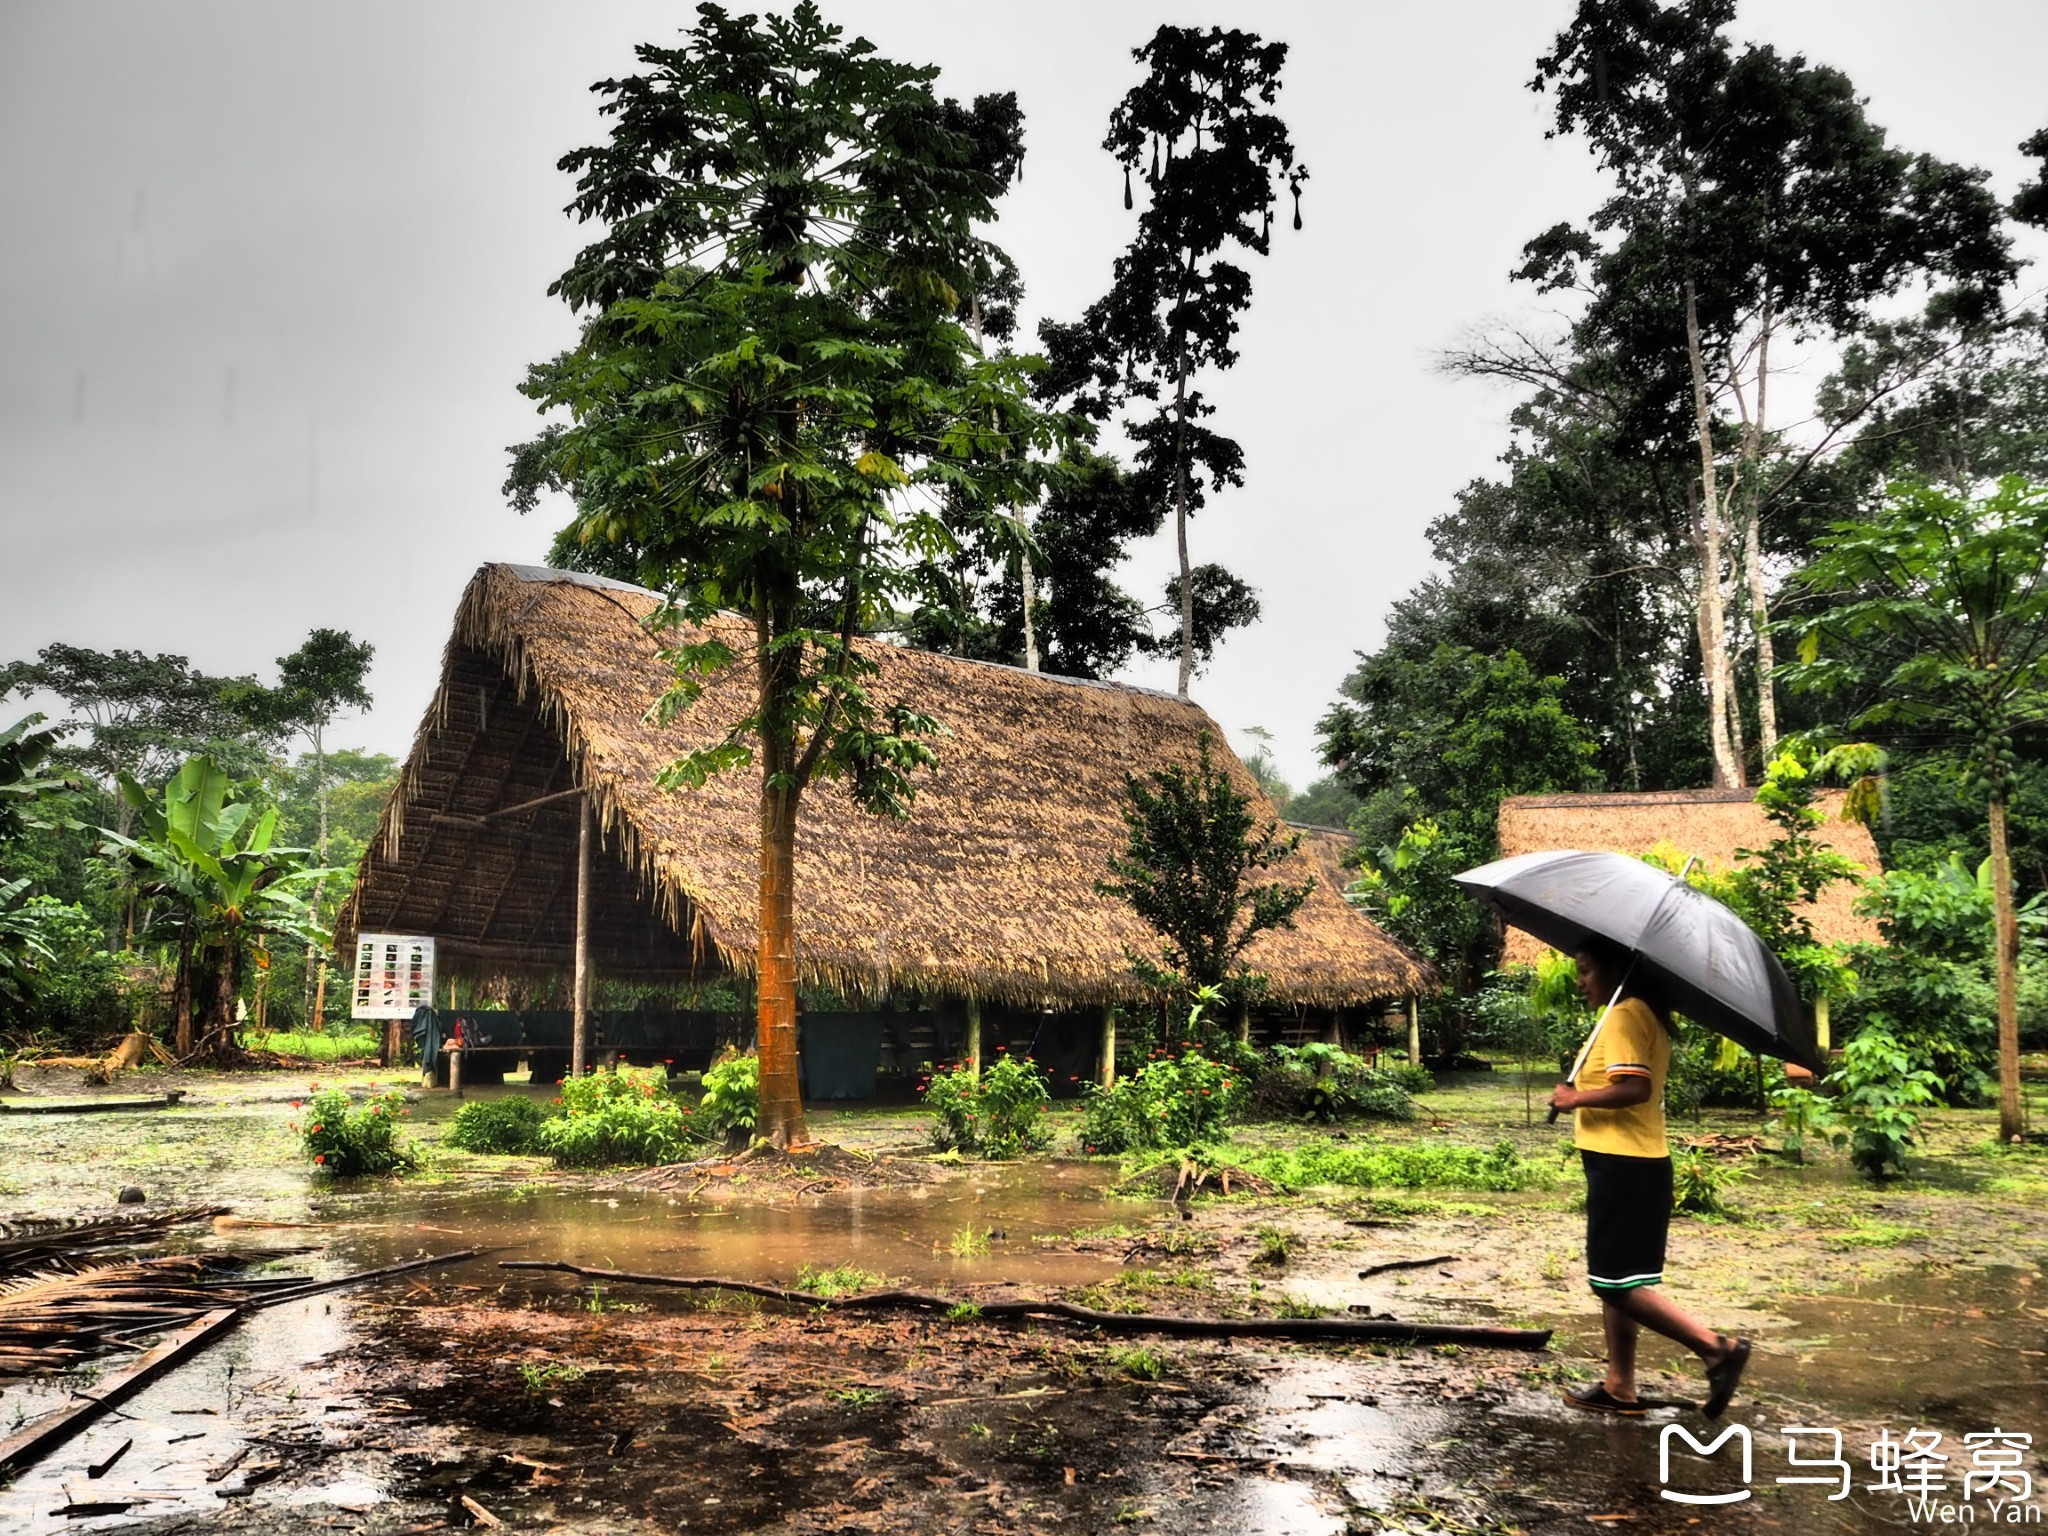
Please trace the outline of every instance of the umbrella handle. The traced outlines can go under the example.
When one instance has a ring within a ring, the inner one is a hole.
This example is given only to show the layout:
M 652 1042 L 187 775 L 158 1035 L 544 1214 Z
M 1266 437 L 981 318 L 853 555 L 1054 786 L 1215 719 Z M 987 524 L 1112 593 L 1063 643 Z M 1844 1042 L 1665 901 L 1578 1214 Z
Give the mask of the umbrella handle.
M 1585 1062 L 1594 1042 L 1598 1037 L 1609 1015 L 1618 1003 L 1635 966 L 1635 957 L 1632 957 L 1629 967 L 1604 1010 L 1588 1035 L 1577 1056 L 1567 1077 L 1567 1083 L 1574 1083 Z M 1547 1123 L 1554 1124 L 1562 1112 L 1558 1107 L 1552 1106 Z

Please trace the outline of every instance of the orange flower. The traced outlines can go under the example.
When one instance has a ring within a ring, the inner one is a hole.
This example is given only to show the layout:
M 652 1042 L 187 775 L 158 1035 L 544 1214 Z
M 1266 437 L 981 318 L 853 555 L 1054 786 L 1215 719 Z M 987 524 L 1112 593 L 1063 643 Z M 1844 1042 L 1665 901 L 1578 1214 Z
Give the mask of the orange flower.
M 324 1164 L 325 1160 L 325 1154 L 316 1154 L 315 1159 L 316 1164 Z

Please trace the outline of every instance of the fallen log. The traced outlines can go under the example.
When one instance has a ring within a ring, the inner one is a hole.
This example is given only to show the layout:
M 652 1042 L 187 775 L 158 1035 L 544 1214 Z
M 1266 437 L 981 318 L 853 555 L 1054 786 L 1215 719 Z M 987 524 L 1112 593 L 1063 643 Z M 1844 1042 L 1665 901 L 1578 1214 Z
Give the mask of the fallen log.
M 1359 1279 L 1370 1278 L 1380 1274 L 1401 1270 L 1424 1268 L 1457 1261 L 1457 1255 L 1445 1254 L 1423 1258 L 1388 1261 L 1370 1266 L 1357 1272 Z
M 466 1261 L 487 1252 L 487 1248 L 476 1247 L 440 1255 L 427 1256 L 350 1274 L 289 1286 L 252 1297 L 244 1305 L 250 1308 L 271 1306 L 422 1269 Z
M 1552 1331 L 1445 1324 L 1404 1323 L 1393 1320 L 1347 1317 L 1217 1318 L 1105 1312 L 1056 1299 L 977 1300 L 896 1289 L 832 1297 L 754 1283 L 711 1277 L 681 1277 L 583 1266 L 563 1261 L 513 1260 L 499 1262 L 502 1269 L 567 1273 L 607 1283 L 724 1291 L 755 1295 L 800 1307 L 836 1310 L 909 1310 L 945 1313 L 970 1306 L 978 1320 L 1002 1320 L 1045 1316 L 1080 1323 L 1108 1331 L 1188 1337 L 1262 1338 L 1346 1342 L 1456 1343 L 1465 1346 L 1528 1350 L 1546 1349 Z
M 70 1100 L 54 1103 L 13 1102 L 0 1105 L 0 1114 L 82 1114 L 131 1110 L 159 1110 L 178 1107 L 187 1090 L 173 1089 L 158 1095 L 141 1098 Z

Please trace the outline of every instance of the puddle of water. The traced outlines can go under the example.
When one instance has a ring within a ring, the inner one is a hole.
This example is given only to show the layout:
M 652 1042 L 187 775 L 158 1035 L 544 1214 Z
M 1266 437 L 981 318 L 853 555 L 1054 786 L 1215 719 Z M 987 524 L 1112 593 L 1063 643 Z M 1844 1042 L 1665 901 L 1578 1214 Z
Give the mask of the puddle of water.
M 2031 1431 L 2039 1444 L 2048 1440 L 2048 1298 L 2037 1268 L 1994 1265 L 1967 1269 L 1931 1266 L 1810 1300 L 1787 1300 L 1779 1307 L 1795 1324 L 1794 1336 L 1774 1341 L 1763 1379 L 1782 1392 L 1906 1429 L 1920 1424 L 1949 1426 L 1966 1433 L 2005 1427 Z
M 1046 1287 L 1087 1284 L 1117 1270 L 1116 1256 L 1050 1249 L 1036 1239 L 1133 1218 L 1133 1205 L 1103 1196 L 1094 1170 L 1040 1168 L 1021 1178 L 1012 1170 L 991 1170 L 942 1184 L 833 1191 L 763 1205 L 719 1203 L 654 1192 L 530 1186 L 503 1192 L 413 1190 L 403 1186 L 349 1198 L 345 1220 L 330 1232 L 333 1253 L 352 1267 L 387 1263 L 417 1254 L 486 1245 L 494 1250 L 484 1263 L 505 1259 L 567 1260 L 587 1266 L 790 1284 L 805 1265 L 827 1268 L 845 1264 L 933 1288 L 1004 1282 Z

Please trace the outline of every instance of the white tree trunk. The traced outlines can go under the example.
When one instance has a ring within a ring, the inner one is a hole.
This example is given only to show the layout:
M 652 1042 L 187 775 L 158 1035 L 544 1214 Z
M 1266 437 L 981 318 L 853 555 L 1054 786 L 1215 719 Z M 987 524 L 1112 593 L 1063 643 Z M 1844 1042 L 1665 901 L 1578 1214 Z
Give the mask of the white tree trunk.
M 1693 533 L 1700 564 L 1696 615 L 1704 682 L 1707 692 L 1715 788 L 1741 787 L 1745 783 L 1741 762 L 1730 734 L 1729 723 L 1734 702 L 1722 590 L 1724 561 L 1723 514 L 1712 434 L 1712 416 L 1693 283 L 1688 279 L 1684 286 L 1685 319 L 1701 462 L 1699 503 Z

